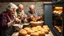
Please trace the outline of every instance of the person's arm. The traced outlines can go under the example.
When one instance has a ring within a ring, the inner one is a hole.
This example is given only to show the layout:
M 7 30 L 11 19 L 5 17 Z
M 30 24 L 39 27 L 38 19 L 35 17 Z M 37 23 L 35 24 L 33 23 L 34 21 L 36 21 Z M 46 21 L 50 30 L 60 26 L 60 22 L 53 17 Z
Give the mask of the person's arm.
M 42 19 L 42 15 L 38 11 L 36 12 L 37 13 L 37 17 L 36 18 L 37 18 L 37 21 L 38 19 Z M 37 17 L 38 17 L 38 18 Z
M 7 29 L 11 24 L 12 22 L 13 24 L 12 20 L 11 22 L 8 21 L 7 16 L 3 14 L 2 17 L 2 21 L 1 22 L 3 29 Z
M 14 21 L 13 19 L 12 21 L 11 21 L 7 23 L 8 25 L 8 27 L 15 22 Z

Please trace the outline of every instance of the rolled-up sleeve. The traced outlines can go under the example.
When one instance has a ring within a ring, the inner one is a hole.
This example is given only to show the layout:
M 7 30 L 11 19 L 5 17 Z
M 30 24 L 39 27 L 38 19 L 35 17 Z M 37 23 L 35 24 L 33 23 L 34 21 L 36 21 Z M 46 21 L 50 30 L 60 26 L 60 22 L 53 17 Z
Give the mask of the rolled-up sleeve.
M 1 22 L 3 30 L 4 29 L 8 28 L 7 22 L 8 24 L 7 17 L 7 16 L 3 14 L 2 17 L 2 21 Z

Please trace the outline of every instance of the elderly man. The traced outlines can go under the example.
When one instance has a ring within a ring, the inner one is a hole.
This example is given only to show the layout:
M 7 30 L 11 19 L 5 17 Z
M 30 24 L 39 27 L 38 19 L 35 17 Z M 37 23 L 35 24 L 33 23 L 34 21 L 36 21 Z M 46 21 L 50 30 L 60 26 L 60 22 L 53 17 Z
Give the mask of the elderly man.
M 39 11 L 38 13 L 35 9 L 35 6 L 34 5 L 30 5 L 29 9 L 31 10 L 25 13 L 28 15 L 28 19 L 30 20 L 31 18 L 32 21 L 36 21 L 38 19 L 40 19 L 39 15 L 40 17 Z M 35 18 L 34 19 L 34 17 L 35 17 Z
M 14 19 L 14 15 L 16 11 L 17 7 L 15 4 L 11 3 L 10 2 L 7 6 L 6 11 L 2 12 L 0 16 L 0 24 L 1 28 L 0 26 L 1 30 L 1 36 L 11 36 L 14 31 L 13 26 L 12 28 L 12 24 L 15 22 L 17 22 L 21 21 L 17 18 Z
M 17 17 L 18 15 L 19 19 L 20 17 L 23 22 L 27 22 L 26 18 L 27 16 L 24 11 L 23 8 L 25 7 L 21 4 L 18 5 L 17 13 Z

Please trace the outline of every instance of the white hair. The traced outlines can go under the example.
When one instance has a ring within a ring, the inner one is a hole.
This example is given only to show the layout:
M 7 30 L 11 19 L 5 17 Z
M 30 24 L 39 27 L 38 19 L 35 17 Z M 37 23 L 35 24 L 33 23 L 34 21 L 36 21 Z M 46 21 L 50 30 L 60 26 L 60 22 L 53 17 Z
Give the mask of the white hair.
M 10 3 L 8 4 L 6 9 L 11 10 L 15 9 L 13 8 L 17 9 L 18 8 L 14 3 Z
M 25 7 L 21 4 L 20 4 L 17 6 L 23 8 Z
M 30 5 L 30 7 L 28 7 L 34 9 L 35 7 L 35 5 Z

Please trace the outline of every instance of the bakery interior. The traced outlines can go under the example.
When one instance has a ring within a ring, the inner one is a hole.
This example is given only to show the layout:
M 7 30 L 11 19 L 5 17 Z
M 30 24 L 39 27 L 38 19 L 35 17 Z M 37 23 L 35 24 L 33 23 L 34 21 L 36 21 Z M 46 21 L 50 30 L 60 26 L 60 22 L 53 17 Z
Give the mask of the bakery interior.
M 24 5 L 24 9 L 25 11 L 29 11 L 29 6 L 32 4 L 36 6 L 36 10 L 38 10 L 39 14 L 40 12 L 41 18 L 40 19 L 36 19 L 39 17 L 33 18 L 32 18 L 30 22 L 26 22 L 25 24 L 25 22 L 18 24 L 20 23 L 13 24 L 13 27 L 15 31 L 14 34 L 13 32 L 11 36 L 63 36 L 63 32 L 64 28 L 63 23 L 64 25 L 64 2 L 63 4 L 64 1 L 62 0 L 5 0 L 7 1 L 3 0 L 0 0 L 1 1 L 0 4 L 0 14 L 4 11 L 5 11 L 7 4 L 11 2 L 10 1 L 15 4 L 17 5 L 21 3 L 22 4 Z M 4 6 L 5 6 L 5 7 L 4 8 Z

